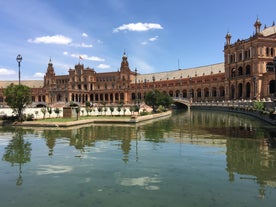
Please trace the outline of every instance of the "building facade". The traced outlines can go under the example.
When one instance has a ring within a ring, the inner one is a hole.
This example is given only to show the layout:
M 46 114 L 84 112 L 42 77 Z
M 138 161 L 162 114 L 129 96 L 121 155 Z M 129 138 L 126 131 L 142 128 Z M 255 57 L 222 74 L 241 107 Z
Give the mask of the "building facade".
M 226 42 L 224 48 L 224 63 L 186 69 L 180 69 L 166 72 L 147 74 L 139 74 L 136 69 L 132 70 L 129 66 L 128 59 L 125 53 L 123 54 L 120 68 L 117 72 L 98 73 L 92 68 L 85 68 L 83 64 L 77 63 L 74 68 L 69 70 L 67 75 L 56 75 L 53 64 L 50 59 L 43 81 L 22 81 L 22 83 L 32 88 L 32 97 L 34 105 L 42 103 L 56 105 L 64 105 L 73 102 L 80 104 L 85 104 L 86 102 L 95 103 L 117 104 L 116 103 L 132 104 L 144 101 L 145 94 L 151 90 L 159 90 L 170 95 L 171 97 L 184 98 L 195 102 L 208 101 L 214 101 L 268 99 L 273 99 L 276 91 L 275 82 L 275 65 L 272 60 L 276 55 L 276 27 L 274 23 L 269 27 L 265 27 L 261 31 L 261 23 L 258 18 L 254 25 L 255 28 L 254 35 L 245 40 L 241 40 L 231 43 L 231 34 L 227 33 L 225 38 Z M 5 105 L 3 93 L 4 88 L 12 81 L 0 81 L 0 107 Z
M 276 55 L 276 29 L 274 21 L 271 27 L 264 27 L 264 30 L 261 30 L 261 23 L 258 18 L 254 24 L 255 30 L 254 35 L 245 40 L 238 40 L 232 44 L 230 42 L 231 38 L 231 34 L 227 32 L 226 39 L 226 44 L 224 48 L 224 55 L 225 59 L 224 63 L 225 67 L 225 75 L 226 83 L 225 81 L 226 95 L 228 99 L 248 99 L 273 98 L 275 91 L 275 69 L 273 59 Z

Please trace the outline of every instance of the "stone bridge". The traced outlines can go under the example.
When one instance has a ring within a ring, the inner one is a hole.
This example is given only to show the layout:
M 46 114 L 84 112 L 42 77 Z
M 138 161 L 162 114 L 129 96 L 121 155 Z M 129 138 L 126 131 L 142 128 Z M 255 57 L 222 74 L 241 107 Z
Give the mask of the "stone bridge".
M 184 98 L 174 97 L 173 100 L 176 105 L 177 106 L 190 108 L 190 107 L 192 104 L 191 100 L 187 98 Z

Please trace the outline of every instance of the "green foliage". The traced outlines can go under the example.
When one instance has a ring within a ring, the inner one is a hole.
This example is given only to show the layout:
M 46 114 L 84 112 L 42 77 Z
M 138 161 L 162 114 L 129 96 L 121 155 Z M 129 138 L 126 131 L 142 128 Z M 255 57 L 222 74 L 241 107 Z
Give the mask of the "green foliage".
M 51 107 L 47 107 L 47 111 L 49 115 L 49 118 L 52 113 L 52 108 Z
M 29 121 L 33 121 L 34 117 L 34 115 L 32 114 L 26 114 L 28 115 L 24 115 L 24 120 Z
M 117 111 L 119 112 L 119 116 L 122 109 L 121 105 L 120 104 L 117 108 Z
M 263 111 L 265 108 L 264 102 L 260 101 L 255 101 L 253 105 L 253 109 L 257 111 Z
M 157 109 L 157 112 L 162 112 L 166 111 L 165 107 L 161 105 L 159 105 Z
M 115 107 L 111 106 L 109 108 L 111 112 L 111 117 L 113 112 L 114 112 L 114 108 Z
M 90 102 L 88 101 L 86 101 L 86 105 L 85 103 L 86 107 L 90 107 Z
M 14 113 L 18 116 L 18 117 L 21 122 L 23 117 L 22 117 L 24 109 L 30 104 L 31 104 L 31 90 L 28 86 L 22 85 L 18 85 L 10 84 L 4 91 L 4 95 L 6 98 L 5 100 L 8 105 L 12 108 Z
M 54 111 L 57 115 L 58 118 L 60 111 L 60 109 L 59 108 L 55 108 Z
M 43 119 L 45 119 L 46 112 L 47 112 L 46 108 L 41 108 L 41 112 L 43 113 Z
M 75 109 L 77 116 L 77 121 L 79 118 L 80 107 L 76 107 Z
M 85 109 L 87 114 L 87 117 L 90 111 L 91 113 L 91 108 L 89 103 L 88 107 L 87 104 Z
M 161 93 L 160 91 L 156 90 L 152 91 L 151 91 L 147 93 L 146 92 L 145 99 L 145 103 L 153 108 L 153 112 L 156 112 L 157 107 L 162 106 L 165 108 L 169 108 L 170 106 L 173 102 L 172 98 L 167 94 L 165 93 Z

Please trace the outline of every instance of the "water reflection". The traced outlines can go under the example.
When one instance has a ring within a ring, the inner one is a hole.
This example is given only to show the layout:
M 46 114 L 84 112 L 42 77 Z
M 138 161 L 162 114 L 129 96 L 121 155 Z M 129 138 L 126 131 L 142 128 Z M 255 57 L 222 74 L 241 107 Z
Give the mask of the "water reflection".
M 75 148 L 78 153 L 74 156 L 84 159 L 86 153 L 92 150 L 102 150 L 97 145 L 98 142 L 111 142 L 121 154 L 121 161 L 126 164 L 139 161 L 140 154 L 139 150 L 143 150 L 143 142 L 151 142 L 154 150 L 160 145 L 168 143 L 177 143 L 181 146 L 187 144 L 216 147 L 220 147 L 226 156 L 225 171 L 228 175 L 229 182 L 234 182 L 248 180 L 258 183 L 260 197 L 265 197 L 265 186 L 276 187 L 276 176 L 275 178 L 276 165 L 275 136 L 276 132 L 275 128 L 257 120 L 242 115 L 226 113 L 205 111 L 175 111 L 172 117 L 144 124 L 130 125 L 92 125 L 67 129 L 33 129 L 32 133 L 38 133 L 44 140 L 48 150 L 46 156 L 55 158 L 55 151 L 57 146 L 62 140 L 66 140 L 64 144 Z M 19 168 L 18 185 L 22 184 L 22 172 L 21 165 L 30 161 L 31 153 L 31 143 L 23 138 L 25 130 L 20 130 L 15 132 L 13 137 L 5 148 L 5 152 L 2 159 L 9 162 L 13 165 L 18 162 Z M 152 185 L 156 180 L 151 177 L 135 177 L 121 179 L 121 185 L 128 186 L 138 185 L 153 189 L 159 189 L 158 185 Z M 66 165 L 40 165 L 38 171 L 41 174 L 57 174 L 65 172 L 69 172 L 73 169 Z M 1 128 L 2 133 L 7 129 Z M 131 155 L 135 155 L 134 159 Z
M 24 140 L 23 136 L 26 132 L 20 128 L 19 128 L 15 130 L 14 135 L 7 146 L 5 148 L 5 152 L 2 159 L 6 161 L 11 163 L 11 166 L 15 166 L 15 164 L 19 164 L 18 175 L 17 182 L 16 180 L 16 185 L 20 186 L 23 182 L 22 173 L 22 165 L 25 163 L 30 162 L 31 154 L 31 143 L 27 141 Z

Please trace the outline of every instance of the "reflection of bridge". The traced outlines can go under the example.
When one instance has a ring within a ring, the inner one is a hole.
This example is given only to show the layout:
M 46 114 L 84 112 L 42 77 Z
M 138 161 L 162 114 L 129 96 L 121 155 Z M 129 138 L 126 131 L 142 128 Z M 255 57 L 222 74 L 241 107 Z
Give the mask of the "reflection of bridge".
M 191 100 L 187 98 L 174 97 L 173 100 L 176 105 L 183 105 L 189 108 L 190 108 L 190 107 L 192 104 Z

